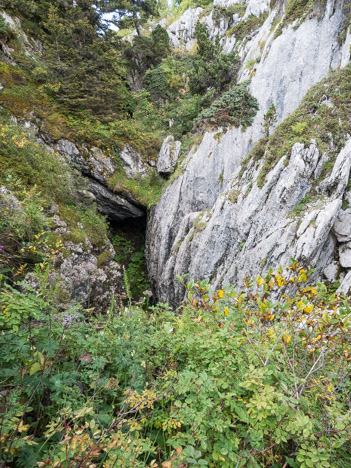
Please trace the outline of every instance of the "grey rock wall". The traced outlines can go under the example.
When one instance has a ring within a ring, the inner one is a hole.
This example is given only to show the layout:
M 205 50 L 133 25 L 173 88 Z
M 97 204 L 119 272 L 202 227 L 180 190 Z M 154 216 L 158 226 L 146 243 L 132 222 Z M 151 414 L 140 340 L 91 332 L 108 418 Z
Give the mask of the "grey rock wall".
M 183 162 L 183 174 L 168 187 L 159 204 L 150 214 L 148 226 L 147 254 L 150 277 L 157 298 L 176 305 L 183 299 L 183 292 L 174 275 L 188 273 L 193 279 L 210 278 L 213 286 L 229 282 L 240 282 L 245 273 L 254 274 L 261 270 L 263 258 L 269 264 L 287 263 L 291 255 L 316 267 L 319 275 L 333 260 L 333 253 L 337 247 L 336 238 L 332 230 L 335 220 L 340 213 L 343 190 L 331 190 L 331 182 L 326 181 L 329 192 L 322 188 L 323 199 L 301 223 L 290 216 L 292 208 L 302 200 L 308 192 L 326 157 L 320 154 L 313 141 L 307 147 L 295 144 L 287 167 L 282 159 L 270 172 L 261 190 L 256 184 L 259 168 L 239 177 L 240 162 L 262 135 L 262 120 L 272 102 L 276 105 L 279 123 L 297 107 L 308 90 L 334 69 L 349 62 L 344 43 L 340 44 L 338 36 L 344 24 L 344 2 L 340 0 L 328 0 L 321 17 L 309 17 L 298 27 L 289 24 L 276 39 L 272 25 L 276 13 L 272 11 L 256 35 L 243 42 L 239 50 L 243 64 L 239 77 L 241 81 L 248 80 L 250 72 L 244 64 L 259 56 L 250 85 L 251 92 L 258 100 L 260 109 L 252 126 L 244 131 L 238 127 L 223 133 L 221 129 L 205 134 L 198 148 L 193 148 Z M 347 163 L 343 172 L 334 177 L 333 182 L 343 188 L 349 172 Z M 350 147 L 349 142 L 339 156 L 348 162 Z M 249 185 L 253 187 L 246 197 L 235 200 L 236 195 L 248 192 Z M 232 193 L 231 201 L 223 193 Z

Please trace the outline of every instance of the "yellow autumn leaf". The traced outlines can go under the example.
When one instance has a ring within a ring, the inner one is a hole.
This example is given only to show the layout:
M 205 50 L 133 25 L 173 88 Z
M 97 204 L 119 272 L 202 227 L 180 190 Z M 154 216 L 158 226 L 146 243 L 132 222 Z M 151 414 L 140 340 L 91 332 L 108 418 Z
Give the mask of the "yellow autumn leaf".
M 229 313 L 229 308 L 226 307 L 224 310 L 224 314 L 226 317 Z
M 264 280 L 261 276 L 258 276 L 256 280 L 256 284 L 260 287 L 265 281 Z
M 40 371 L 41 367 L 39 363 L 38 362 L 34 363 L 30 368 L 30 372 L 29 370 L 30 377 L 31 376 L 37 372 Z
M 219 298 L 222 298 L 224 294 L 224 290 L 219 290 L 218 293 Z
M 276 278 L 276 284 L 280 287 L 281 287 L 285 284 L 285 280 L 283 276 L 279 275 L 277 275 Z
M 283 336 L 282 335 L 283 342 L 289 344 L 291 340 L 291 336 L 288 336 L 285 332 Z
M 301 311 L 304 310 L 305 306 L 304 302 L 301 300 L 297 303 L 297 309 Z

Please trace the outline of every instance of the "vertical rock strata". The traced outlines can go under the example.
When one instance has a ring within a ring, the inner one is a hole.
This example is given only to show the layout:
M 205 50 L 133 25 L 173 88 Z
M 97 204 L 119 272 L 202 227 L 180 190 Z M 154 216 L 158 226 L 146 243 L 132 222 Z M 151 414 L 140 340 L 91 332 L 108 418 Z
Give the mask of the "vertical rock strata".
M 247 63 L 256 58 L 255 72 L 250 85 L 251 92 L 259 101 L 260 109 L 252 126 L 244 131 L 240 128 L 233 128 L 224 133 L 221 129 L 205 134 L 198 148 L 193 148 L 183 162 L 183 174 L 170 185 L 150 215 L 148 226 L 147 251 L 150 278 L 158 299 L 176 305 L 183 299 L 183 291 L 174 276 L 188 273 L 191 278 L 210 278 L 214 286 L 240 282 L 245 274 L 255 274 L 263 269 L 262 260 L 268 265 L 287 264 L 291 256 L 317 269 L 315 275 L 321 277 L 323 272 L 334 260 L 339 243 L 333 227 L 338 219 L 338 227 L 346 215 L 342 212 L 342 201 L 349 177 L 351 156 L 351 139 L 337 156 L 333 172 L 327 180 L 317 183 L 328 155 L 321 154 L 314 140 L 308 144 L 295 143 L 290 154 L 285 155 L 269 172 L 262 187 L 257 184 L 263 161 L 256 167 L 251 163 L 244 172 L 239 170 L 241 162 L 261 137 L 263 117 L 272 103 L 276 106 L 279 124 L 297 107 L 308 90 L 332 71 L 349 63 L 350 55 L 347 51 L 348 33 L 344 44 L 340 39 L 345 19 L 344 1 L 328 0 L 322 12 L 309 15 L 300 23 L 287 24 L 276 38 L 273 24 L 278 12 L 272 11 L 254 36 L 242 41 L 239 50 L 243 64 L 239 74 L 241 82 L 247 80 L 250 74 Z M 299 217 L 291 215 L 292 211 L 317 184 L 320 200 L 310 209 L 303 211 Z M 340 262 L 346 265 L 351 254 L 347 243 L 340 249 Z

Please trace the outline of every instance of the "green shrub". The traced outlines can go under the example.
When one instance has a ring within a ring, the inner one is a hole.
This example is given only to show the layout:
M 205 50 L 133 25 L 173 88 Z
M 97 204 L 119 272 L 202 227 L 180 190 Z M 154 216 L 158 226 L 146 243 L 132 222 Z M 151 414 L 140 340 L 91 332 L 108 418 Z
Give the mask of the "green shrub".
M 143 80 L 146 88 L 154 100 L 166 99 L 171 97 L 171 90 L 168 83 L 166 74 L 164 72 L 161 67 L 157 67 L 150 70 L 146 73 Z
M 197 41 L 197 53 L 193 56 L 189 58 L 189 89 L 192 94 L 204 94 L 209 88 L 213 88 L 218 92 L 222 90 L 231 80 L 235 80 L 239 62 L 238 57 L 236 53 L 224 54 L 217 38 L 214 44 L 210 39 L 207 27 L 201 23 L 197 22 L 194 35 Z
M 233 126 L 237 127 L 241 125 L 245 128 L 251 125 L 258 109 L 258 101 L 250 93 L 248 89 L 248 82 L 244 82 L 236 86 L 230 90 L 222 94 L 220 98 L 214 101 L 209 108 L 204 110 L 200 115 L 199 122 L 206 122 L 218 126 Z

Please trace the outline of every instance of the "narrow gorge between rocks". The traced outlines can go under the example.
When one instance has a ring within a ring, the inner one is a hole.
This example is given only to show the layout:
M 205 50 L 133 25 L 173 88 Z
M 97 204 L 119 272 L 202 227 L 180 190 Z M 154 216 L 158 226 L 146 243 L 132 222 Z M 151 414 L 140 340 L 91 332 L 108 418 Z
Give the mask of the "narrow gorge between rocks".
M 25 467 L 226 468 L 351 467 L 351 1 L 345 0 L 0 0 L 0 468 Z

